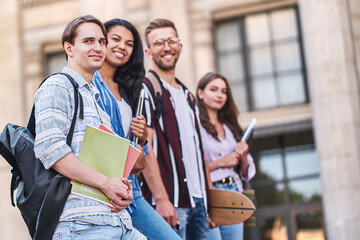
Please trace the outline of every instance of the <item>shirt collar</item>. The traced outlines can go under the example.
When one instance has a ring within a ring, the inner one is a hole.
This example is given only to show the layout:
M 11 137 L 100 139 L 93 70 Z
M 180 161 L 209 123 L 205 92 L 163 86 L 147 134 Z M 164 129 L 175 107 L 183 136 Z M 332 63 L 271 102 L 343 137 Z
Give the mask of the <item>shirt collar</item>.
M 96 80 L 102 84 L 102 85 L 106 85 L 105 84 L 99 72 L 97 70 L 94 74 L 92 82 L 94 79 L 98 79 Z
M 75 81 L 79 86 L 79 88 L 84 86 L 85 85 L 89 85 L 88 83 L 79 73 L 72 69 L 68 67 L 64 67 L 61 71 L 69 74 L 73 77 Z

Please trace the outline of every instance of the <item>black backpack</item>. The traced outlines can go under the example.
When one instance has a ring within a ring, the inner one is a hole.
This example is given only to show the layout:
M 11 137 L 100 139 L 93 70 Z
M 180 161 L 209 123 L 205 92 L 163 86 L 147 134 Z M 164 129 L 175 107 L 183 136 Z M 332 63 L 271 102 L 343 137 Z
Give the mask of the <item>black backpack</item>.
M 35 157 L 34 149 L 35 129 L 35 105 L 33 105 L 32 111 L 27 128 L 8 123 L 0 135 L 0 153 L 11 166 L 12 179 L 10 188 L 11 204 L 15 207 L 13 193 L 17 189 L 16 199 L 17 205 L 33 239 L 51 239 L 57 225 L 64 206 L 71 189 L 71 185 L 68 179 L 57 172 L 53 169 L 46 170 L 40 160 Z M 46 77 L 40 85 L 40 86 L 51 76 L 55 74 L 61 74 L 66 76 L 72 84 L 74 88 L 74 97 L 75 101 L 74 114 L 69 133 L 67 137 L 67 143 L 70 147 L 71 145 L 80 100 L 80 118 L 83 119 L 83 104 L 81 95 L 78 89 L 78 85 L 71 76 L 65 73 L 55 73 Z

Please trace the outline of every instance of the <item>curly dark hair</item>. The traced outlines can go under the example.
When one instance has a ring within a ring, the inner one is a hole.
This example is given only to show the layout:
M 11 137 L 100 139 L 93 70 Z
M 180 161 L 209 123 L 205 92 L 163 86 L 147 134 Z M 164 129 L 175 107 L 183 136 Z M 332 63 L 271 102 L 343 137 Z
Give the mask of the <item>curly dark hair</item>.
M 208 83 L 217 78 L 224 80 L 227 88 L 227 99 L 223 107 L 218 112 L 218 118 L 221 123 L 227 125 L 231 131 L 234 137 L 238 141 L 240 141 L 243 134 L 243 132 L 238 122 L 238 118 L 239 112 L 234 101 L 232 94 L 231 89 L 227 80 L 224 76 L 219 73 L 209 72 L 202 77 L 199 82 L 197 88 L 196 95 L 197 103 L 199 108 L 200 116 L 200 121 L 205 130 L 213 137 L 219 141 L 218 135 L 214 125 L 210 122 L 206 106 L 203 100 L 199 98 L 198 91 L 199 89 L 204 90 Z
M 128 62 L 123 65 L 118 67 L 114 75 L 113 79 L 118 85 L 118 89 L 121 96 L 130 106 L 134 114 L 135 114 L 139 96 L 142 87 L 142 83 L 145 76 L 144 59 L 144 55 L 142 43 L 141 39 L 138 32 L 134 26 L 129 22 L 123 19 L 116 18 L 103 23 L 108 33 L 112 27 L 119 26 L 123 26 L 129 30 L 132 34 L 134 39 L 134 44 L 133 51 L 130 58 Z

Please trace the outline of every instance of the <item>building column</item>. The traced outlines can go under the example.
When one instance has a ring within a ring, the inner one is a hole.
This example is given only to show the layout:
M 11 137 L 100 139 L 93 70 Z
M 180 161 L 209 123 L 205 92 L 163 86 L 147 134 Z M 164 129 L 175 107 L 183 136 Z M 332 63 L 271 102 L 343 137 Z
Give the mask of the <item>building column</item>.
M 0 20 L 2 24 L 0 30 L 1 41 L 0 42 L 1 49 L 0 54 L 0 59 L 4 59 L 5 61 L 0 62 L 0 71 L 2 75 L 0 79 L 0 103 L 10 103 L 12 104 L 2 105 L 0 117 L 0 128 L 2 130 L 6 123 L 10 122 L 14 123 L 23 124 L 25 119 L 24 114 L 24 100 L 22 92 L 23 86 L 22 87 L 21 62 L 21 49 L 19 48 L 20 42 L 19 19 L 19 11 L 17 1 L 13 0 L 5 0 L 0 2 Z
M 208 72 L 216 70 L 215 64 L 216 64 L 214 53 L 213 30 L 213 24 L 212 13 L 209 11 L 194 11 L 193 9 L 191 16 L 192 23 L 191 27 L 193 34 L 193 52 L 195 63 L 194 70 L 195 68 L 196 86 L 198 81 Z
M 0 62 L 0 70 L 1 74 L 0 83 L 0 100 L 1 104 L 0 125 L 0 131 L 2 131 L 6 124 L 10 122 L 16 124 L 21 125 L 25 124 L 24 101 L 24 86 L 22 76 L 21 50 L 20 45 L 19 17 L 20 11 L 16 0 L 2 0 L 0 3 L 0 20 L 1 24 L 0 33 L 1 38 L 0 43 L 1 48 L 0 57 L 3 61 Z M 9 164 L 0 155 L 0 207 L 1 211 L 0 218 L 0 239 L 30 239 L 26 226 L 21 216 L 19 209 L 11 206 L 10 196 L 11 168 Z
M 360 86 L 360 37 L 360 2 L 357 0 L 347 0 L 350 14 L 349 16 L 351 20 L 351 25 L 353 40 L 355 55 L 356 62 L 358 74 L 358 81 Z
M 359 73 L 356 64 L 355 43 L 359 44 L 360 39 L 354 37 L 352 22 L 354 16 L 351 12 L 359 12 L 360 4 L 354 4 L 350 9 L 349 1 L 337 0 L 299 0 L 300 17 L 304 39 L 305 54 L 312 109 L 315 134 L 321 172 L 323 195 L 323 201 L 326 233 L 329 240 L 345 239 L 350 240 L 358 239 L 360 235 L 360 209 L 358 205 L 360 201 L 360 101 Z

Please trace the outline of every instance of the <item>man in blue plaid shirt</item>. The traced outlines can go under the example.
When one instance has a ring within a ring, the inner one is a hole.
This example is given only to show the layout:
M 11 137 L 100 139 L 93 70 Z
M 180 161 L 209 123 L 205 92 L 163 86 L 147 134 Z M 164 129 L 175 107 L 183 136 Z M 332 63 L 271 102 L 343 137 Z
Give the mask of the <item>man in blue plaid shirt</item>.
M 98 91 L 90 84 L 96 71 L 100 69 L 104 61 L 106 49 L 106 31 L 102 23 L 97 19 L 91 16 L 83 16 L 75 19 L 69 23 L 63 34 L 62 41 L 68 62 L 63 72 L 70 74 L 78 85 L 83 99 L 84 113 L 84 119 L 77 118 L 71 147 L 66 144 L 66 136 L 69 131 L 74 109 L 74 88 L 64 75 L 54 75 L 47 80 L 35 94 L 35 110 L 36 128 L 35 151 L 36 157 L 40 159 L 47 169 L 52 168 L 66 177 L 102 190 L 111 200 L 111 204 L 115 207 L 112 212 L 104 204 L 86 197 L 70 194 L 66 202 L 58 224 L 52 239 L 145 239 L 145 237 L 132 226 L 131 218 L 126 210 L 133 198 L 129 180 L 122 178 L 110 178 L 84 164 L 78 157 L 87 124 L 97 127 L 101 124 L 111 126 L 110 118 L 98 105 L 96 101 L 99 95 Z

